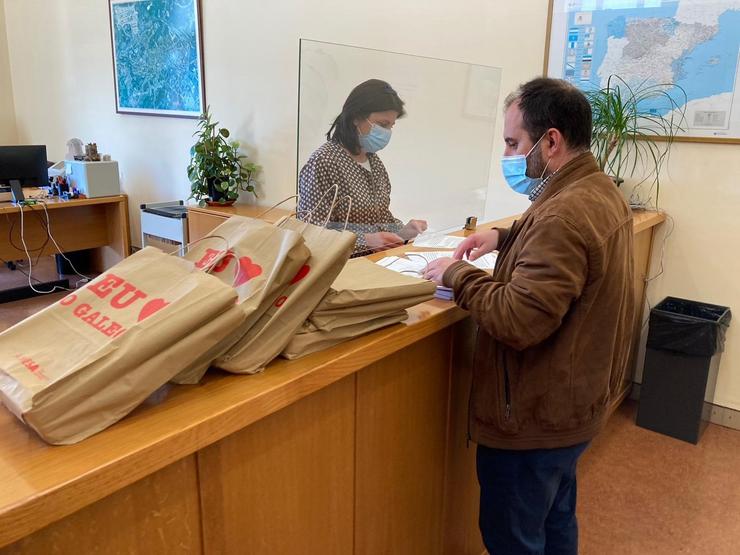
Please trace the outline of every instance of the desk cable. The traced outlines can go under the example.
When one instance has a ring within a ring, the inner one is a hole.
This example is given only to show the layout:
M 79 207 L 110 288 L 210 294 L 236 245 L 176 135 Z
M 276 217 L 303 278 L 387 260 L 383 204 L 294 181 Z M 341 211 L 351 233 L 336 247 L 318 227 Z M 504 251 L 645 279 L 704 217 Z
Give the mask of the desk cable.
M 648 314 L 641 327 L 642 332 L 649 323 L 650 312 L 652 309 L 647 293 L 647 289 L 650 283 L 662 276 L 664 272 L 664 263 L 665 251 L 668 240 L 674 231 L 675 227 L 675 219 L 669 214 L 662 210 L 658 210 L 659 213 L 664 214 L 670 223 L 670 227 L 663 237 L 660 257 L 659 268 L 656 274 L 650 277 L 646 276 L 644 280 L 645 285 L 644 298 L 648 308 Z
M 20 223 L 20 238 L 29 264 L 27 277 L 29 286 L 32 291 L 38 294 L 49 294 L 58 291 L 73 291 L 73 289 L 57 286 L 53 286 L 51 290 L 45 291 L 36 289 L 31 282 L 32 278 L 33 263 L 24 236 L 24 206 L 28 206 L 31 211 L 34 203 L 19 203 Z M 57 251 L 63 259 L 67 261 L 72 269 L 81 279 L 76 282 L 76 288 L 82 283 L 87 283 L 92 279 L 78 271 L 73 264 L 62 251 L 52 234 L 49 214 L 45 202 L 41 201 L 36 201 L 41 203 L 44 210 L 46 218 L 46 229 L 48 237 L 53 243 Z

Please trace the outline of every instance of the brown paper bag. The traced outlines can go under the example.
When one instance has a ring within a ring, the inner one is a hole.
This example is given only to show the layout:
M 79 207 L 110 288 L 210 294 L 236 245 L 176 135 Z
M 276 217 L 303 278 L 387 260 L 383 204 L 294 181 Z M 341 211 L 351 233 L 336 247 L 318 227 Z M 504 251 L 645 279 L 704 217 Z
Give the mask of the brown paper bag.
M 422 297 L 426 296 L 428 300 L 433 298 L 436 288 L 433 282 L 402 274 L 383 267 L 365 258 L 356 258 L 349 261 L 337 277 L 329 291 L 316 309 L 316 313 L 338 309 L 372 304 L 380 302 Z
M 196 263 L 196 267 L 205 269 L 226 284 L 233 286 L 238 295 L 238 304 L 248 316 L 244 326 L 245 332 L 271 304 L 275 297 L 289 282 L 306 262 L 311 254 L 300 233 L 290 229 L 276 226 L 261 220 L 234 215 L 209 233 L 207 237 L 192 245 L 184 258 Z
M 280 353 L 323 297 L 351 254 L 356 239 L 353 233 L 346 231 L 335 231 L 289 218 L 281 223 L 282 227 L 302 234 L 311 253 L 310 258 L 295 275 L 286 289 L 275 298 L 269 308 L 228 353 L 215 361 L 214 366 L 236 373 L 252 373 L 260 371 Z
M 185 361 L 185 367 L 175 376 L 169 380 L 172 384 L 191 385 L 199 383 L 215 359 L 226 353 L 244 334 L 245 322 L 245 313 L 238 305 L 234 305 L 208 324 L 215 329 L 221 330 L 218 337 L 211 338 L 210 336 L 204 341 L 203 345 L 212 345 L 208 349 L 201 352 L 189 361 Z M 195 334 L 188 337 L 195 337 Z
M 310 323 L 293 337 L 281 354 L 284 358 L 293 359 L 322 350 L 367 333 L 405 320 L 409 316 L 404 309 L 390 314 L 361 322 L 335 328 L 330 331 L 317 330 L 310 331 Z
M 272 225 L 264 221 L 246 217 L 234 216 L 210 232 L 208 236 L 191 247 L 184 257 L 196 263 L 197 267 L 205 269 L 225 283 L 234 287 L 238 295 L 238 306 L 246 314 L 246 320 L 235 332 L 225 337 L 209 351 L 209 362 L 225 354 L 247 331 L 267 309 L 279 292 L 283 290 L 308 259 L 310 253 L 300 233 Z M 208 369 L 202 364 L 194 363 L 172 379 L 173 384 L 197 384 Z
M 105 428 L 123 417 L 163 384 L 195 361 L 207 365 L 207 351 L 244 321 L 244 313 L 235 308 L 236 293 L 217 279 L 195 268 L 192 262 L 167 255 L 156 249 L 147 247 L 121 262 L 82 288 L 0 334 L 0 401 L 50 443 L 61 444 L 77 442 Z
M 309 323 L 317 329 L 328 331 L 339 327 L 362 322 L 370 318 L 380 317 L 392 312 L 405 309 L 433 298 L 436 288 L 432 282 L 392 271 L 363 258 L 357 258 L 349 261 L 333 283 L 330 289 L 309 318 Z
M 426 294 L 421 296 L 379 302 L 370 304 L 351 306 L 318 312 L 314 311 L 307 319 L 314 328 L 326 331 L 352 323 L 356 323 L 408 308 L 430 300 L 432 296 Z

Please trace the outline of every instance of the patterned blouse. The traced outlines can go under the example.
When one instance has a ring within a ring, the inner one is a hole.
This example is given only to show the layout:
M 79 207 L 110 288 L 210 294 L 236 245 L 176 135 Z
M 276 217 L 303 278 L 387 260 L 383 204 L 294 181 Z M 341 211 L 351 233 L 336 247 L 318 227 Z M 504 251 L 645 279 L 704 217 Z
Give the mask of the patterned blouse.
M 328 192 L 334 185 L 338 185 L 337 203 L 329 219 L 331 229 L 343 229 L 347 218 L 348 203 L 346 196 L 352 199 L 347 229 L 358 235 L 354 251 L 355 255 L 366 253 L 368 249 L 364 239 L 364 234 L 384 231 L 398 233 L 403 226 L 402 222 L 394 217 L 389 210 L 391 187 L 388 175 L 383 164 L 376 154 L 367 153 L 370 171 L 354 160 L 351 156 L 338 142 L 328 141 L 315 151 L 301 170 L 299 176 L 299 190 L 298 217 L 314 224 L 322 225 L 327 219 L 329 210 L 333 197 L 333 192 Z

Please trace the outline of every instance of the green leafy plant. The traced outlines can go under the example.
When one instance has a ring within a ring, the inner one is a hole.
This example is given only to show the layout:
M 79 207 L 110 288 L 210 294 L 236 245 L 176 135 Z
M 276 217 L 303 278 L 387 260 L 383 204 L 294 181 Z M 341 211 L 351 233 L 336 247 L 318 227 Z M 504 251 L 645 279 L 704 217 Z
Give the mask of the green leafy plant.
M 247 161 L 247 156 L 239 152 L 240 142 L 227 140 L 231 134 L 227 128 L 219 128 L 219 122 L 213 122 L 209 106 L 199 119 L 196 132 L 192 135 L 198 140 L 190 149 L 191 159 L 187 169 L 187 173 L 191 186 L 191 193 L 189 198 L 197 200 L 202 207 L 206 204 L 231 204 L 238 198 L 240 191 L 246 191 L 256 195 L 254 179 L 261 169 L 258 165 Z
M 642 178 L 633 190 L 631 203 L 645 205 L 651 200 L 639 201 L 639 191 L 644 182 L 651 182 L 655 190 L 655 204 L 657 208 L 660 186 L 660 170 L 667 159 L 674 140 L 678 133 L 685 130 L 685 116 L 686 94 L 681 87 L 672 83 L 648 84 L 644 82 L 633 88 L 621 76 L 611 75 L 607 81 L 606 87 L 585 93 L 592 107 L 593 127 L 591 148 L 602 170 L 611 176 L 619 186 L 626 177 L 634 177 L 640 168 Z M 674 89 L 684 96 L 681 103 L 674 97 Z

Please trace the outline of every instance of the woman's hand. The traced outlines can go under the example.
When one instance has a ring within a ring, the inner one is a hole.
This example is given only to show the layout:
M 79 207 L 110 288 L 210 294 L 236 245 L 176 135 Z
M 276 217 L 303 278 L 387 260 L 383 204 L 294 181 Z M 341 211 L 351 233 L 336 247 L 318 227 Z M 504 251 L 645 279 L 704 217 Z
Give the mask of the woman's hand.
M 404 245 L 404 239 L 399 235 L 389 232 L 378 232 L 376 233 L 370 233 L 364 234 L 365 244 L 374 252 L 381 251 Z
M 471 261 L 473 261 L 482 256 L 493 251 L 498 247 L 499 237 L 499 231 L 494 229 L 489 231 L 479 232 L 466 237 L 462 243 L 458 247 L 453 254 L 453 258 L 460 260 L 464 257 Z
M 411 219 L 399 232 L 399 235 L 406 241 L 410 240 L 414 238 L 418 235 L 423 232 L 427 229 L 427 222 L 424 220 Z

